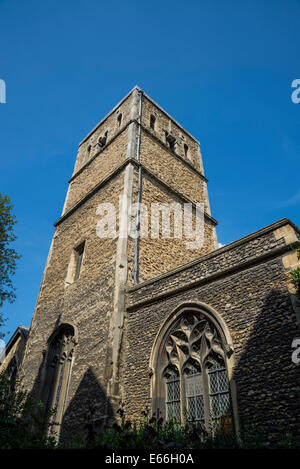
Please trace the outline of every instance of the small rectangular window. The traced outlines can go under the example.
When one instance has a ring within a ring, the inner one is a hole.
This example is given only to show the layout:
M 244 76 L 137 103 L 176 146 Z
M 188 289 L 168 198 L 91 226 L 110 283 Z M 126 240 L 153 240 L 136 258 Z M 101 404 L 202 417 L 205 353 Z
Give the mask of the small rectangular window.
M 82 263 L 83 256 L 85 243 L 80 244 L 75 250 L 76 263 L 76 267 L 74 281 L 75 281 L 79 278 L 80 274 L 81 267 Z
M 154 115 L 151 115 L 150 118 L 150 128 L 154 130 L 155 126 L 155 123 L 156 119 Z
M 186 158 L 188 158 L 188 152 L 189 148 L 187 144 L 184 144 L 184 153 Z

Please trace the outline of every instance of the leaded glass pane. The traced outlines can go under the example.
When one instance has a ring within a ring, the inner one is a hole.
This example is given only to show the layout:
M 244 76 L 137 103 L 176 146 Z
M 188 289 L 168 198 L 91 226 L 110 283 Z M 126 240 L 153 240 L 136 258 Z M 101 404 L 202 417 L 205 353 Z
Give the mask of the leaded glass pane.
M 227 391 L 228 391 L 228 382 L 226 370 L 223 370 L 218 372 L 219 392 L 220 390 L 220 392 Z
M 201 374 L 194 374 L 196 375 L 188 376 L 186 378 L 186 393 L 187 397 L 193 396 L 195 395 L 199 395 L 203 393 L 202 386 L 202 378 Z
M 179 380 L 178 377 L 175 381 L 175 379 L 173 380 L 167 381 L 167 400 L 170 401 L 179 400 L 180 396 L 180 389 Z
M 177 402 L 167 402 L 167 420 L 174 419 L 177 421 L 180 421 L 180 403 L 179 401 Z
M 210 389 L 211 393 L 217 393 L 219 389 L 218 382 L 218 377 L 217 373 L 211 373 L 210 376 Z
M 204 411 L 203 392 L 202 375 L 196 367 L 192 365 L 186 372 L 185 382 L 186 386 L 187 406 L 187 417 L 189 421 L 198 421 L 204 419 Z
M 211 397 L 212 410 L 213 418 L 219 418 L 226 415 L 230 414 L 230 403 L 229 396 L 226 392 L 226 394 L 222 394 L 216 395 Z
M 227 415 L 231 413 L 230 408 L 229 385 L 228 381 L 227 374 L 224 364 L 221 364 L 216 361 L 214 362 L 208 371 L 209 379 L 209 386 L 211 414 L 213 419 L 218 419 L 223 416 Z
M 192 396 L 194 397 L 190 397 L 187 399 L 188 409 L 188 420 L 191 421 L 196 421 L 203 420 L 204 418 L 204 409 L 203 396 Z
M 173 371 L 169 376 L 166 382 L 166 397 L 167 395 L 166 404 L 166 412 L 167 420 L 174 418 L 177 420 L 180 420 L 180 382 L 178 374 Z

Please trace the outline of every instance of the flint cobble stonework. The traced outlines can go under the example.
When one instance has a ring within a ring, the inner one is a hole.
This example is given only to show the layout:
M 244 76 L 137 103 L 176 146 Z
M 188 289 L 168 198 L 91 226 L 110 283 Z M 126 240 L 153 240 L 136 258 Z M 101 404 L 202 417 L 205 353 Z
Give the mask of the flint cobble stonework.
M 148 218 L 148 236 L 140 239 L 139 246 L 140 251 L 139 274 L 139 278 L 140 282 L 150 279 L 169 270 L 171 264 L 174 268 L 198 258 L 202 253 L 206 253 L 214 250 L 215 242 L 213 233 L 214 225 L 209 220 L 205 220 L 204 227 L 204 236 L 199 249 L 187 249 L 187 243 L 195 239 L 195 237 L 190 239 L 183 233 L 182 237 L 178 239 L 174 238 L 174 216 L 171 212 L 170 223 L 170 230 L 171 238 L 163 238 L 161 235 L 162 221 L 160 218 L 160 234 L 159 238 L 153 238 L 151 230 L 151 204 L 157 203 L 164 204 L 180 204 L 183 217 L 184 203 L 179 197 L 171 193 L 152 178 L 145 174 L 143 178 L 143 184 L 142 201 L 147 210 Z M 195 225 L 195 213 L 193 216 L 193 229 Z
M 299 413 L 299 368 L 291 359 L 292 350 L 291 345 L 299 330 L 287 286 L 287 276 L 278 249 L 286 249 L 285 239 L 275 240 L 273 232 L 276 228 L 276 224 L 271 232 L 259 235 L 248 241 L 232 243 L 226 249 L 222 248 L 210 255 L 204 256 L 194 263 L 151 281 L 128 290 L 126 325 L 126 338 L 124 346 L 123 369 L 124 396 L 128 414 L 138 416 L 143 408 L 151 406 L 150 390 L 151 372 L 149 367 L 152 348 L 160 327 L 180 304 L 208 304 L 218 312 L 228 326 L 233 342 L 235 363 L 233 375 L 236 384 L 239 424 L 243 429 L 255 425 L 259 431 L 280 436 L 281 432 L 289 431 L 294 435 L 300 436 Z M 210 274 L 220 272 L 226 270 L 217 278 L 208 279 Z M 269 261 L 263 257 L 267 252 L 270 256 Z M 202 285 L 195 282 L 197 280 L 206 280 Z M 248 259 L 248 267 L 242 262 Z M 134 351 L 139 350 L 138 356 Z
M 30 395 L 37 399 L 43 399 L 49 371 L 48 358 L 52 338 L 58 331 L 67 326 L 73 330 L 74 347 L 70 375 L 66 382 L 64 377 L 64 410 L 60 428 L 60 438 L 65 439 L 84 428 L 84 416 L 93 400 L 96 404 L 96 420 L 109 421 L 116 416 L 116 408 L 122 396 L 122 384 L 120 380 L 120 366 L 122 357 L 125 310 L 125 286 L 131 284 L 138 271 L 140 282 L 163 273 L 214 249 L 216 245 L 215 227 L 216 222 L 210 215 L 199 143 L 140 90 L 136 88 L 100 122 L 80 144 L 74 169 L 61 218 L 55 224 L 55 230 L 26 346 L 25 355 L 19 374 Z M 108 203 L 116 209 L 116 230 L 121 229 L 124 214 L 118 213 L 120 196 L 125 197 L 129 204 L 137 202 L 139 192 L 143 203 L 150 209 L 152 203 L 167 203 L 176 201 L 181 204 L 201 201 L 206 205 L 204 245 L 199 250 L 186 251 L 185 239 L 139 239 L 138 254 L 134 239 L 123 239 L 111 236 L 99 238 L 96 231 L 97 224 L 101 217 L 97 213 L 98 204 Z M 79 277 L 74 281 L 77 248 L 85 243 Z M 166 140 L 165 129 L 177 139 L 176 147 L 171 152 Z M 156 118 L 155 129 L 150 128 L 150 114 L 155 111 Z M 184 144 L 188 145 L 188 153 L 184 155 Z
M 71 180 L 69 190 L 66 207 L 65 206 L 66 211 L 72 207 L 99 183 L 104 180 L 118 168 L 126 158 L 127 143 L 128 137 L 126 128 L 117 138 L 94 159 L 86 166 L 85 170 L 78 174 L 75 178 Z
M 130 115 L 132 102 L 132 94 L 130 94 L 120 102 L 116 109 L 112 112 L 97 125 L 81 143 L 80 143 L 73 173 L 73 177 L 98 153 L 100 149 L 98 143 L 98 138 L 107 131 L 107 142 L 111 141 L 118 134 L 124 129 L 125 129 L 131 117 Z M 120 113 L 123 116 L 120 124 L 117 117 Z M 88 152 L 88 147 L 91 146 L 90 152 Z
M 210 276 L 217 273 L 222 270 L 237 267 L 245 261 L 253 257 L 269 253 L 276 248 L 279 248 L 285 245 L 284 237 L 276 240 L 273 233 L 274 229 L 266 233 L 256 233 L 256 237 L 252 239 L 245 238 L 223 248 L 218 249 L 211 253 L 198 259 L 189 266 L 183 266 L 165 276 L 160 277 L 156 280 L 152 280 L 149 284 L 140 285 L 133 290 L 134 294 L 129 296 L 128 301 L 128 306 L 130 306 L 132 301 L 137 302 L 145 300 L 152 296 L 153 292 L 160 295 L 173 289 L 174 288 L 188 286 L 193 282 L 207 279 Z
M 165 133 L 166 131 L 174 135 L 176 142 L 176 153 L 184 160 L 186 160 L 192 163 L 193 167 L 203 173 L 203 166 L 199 142 L 198 142 L 184 129 L 178 126 L 176 122 L 167 114 L 158 110 L 154 103 L 149 99 L 146 96 L 143 102 L 142 124 L 144 128 L 148 130 L 153 137 L 160 138 L 163 142 L 165 139 Z M 156 118 L 155 127 L 154 129 L 149 128 L 150 117 L 152 114 Z M 188 147 L 187 155 L 186 156 L 184 149 L 185 143 Z
M 112 309 L 114 284 L 116 239 L 100 239 L 96 233 L 97 217 L 96 210 L 103 197 L 112 202 L 117 202 L 123 187 L 123 176 L 121 175 L 110 182 L 101 194 L 97 194 L 56 228 L 52 252 L 42 285 L 28 339 L 26 353 L 22 368 L 22 377 L 25 386 L 33 398 L 40 399 L 43 359 L 43 352 L 47 347 L 47 340 L 58 323 L 70 323 L 75 325 L 80 334 L 74 357 L 71 381 L 66 404 L 64 432 L 68 432 L 69 424 L 74 430 L 83 429 L 83 409 L 87 409 L 88 403 L 96 393 L 99 414 L 105 415 L 107 411 L 106 384 L 108 379 L 106 365 L 108 351 L 107 337 Z M 66 285 L 67 272 L 73 248 L 79 244 L 85 239 L 85 249 L 81 277 L 71 285 Z
M 157 175 L 173 188 L 186 195 L 193 203 L 205 203 L 206 201 L 203 192 L 203 185 L 199 185 L 199 174 L 195 173 L 192 168 L 185 164 L 184 160 L 177 158 L 168 151 L 164 149 L 151 138 L 145 131 L 142 140 L 141 151 L 144 156 L 141 161 L 145 166 L 147 168 Z
M 80 144 L 62 215 L 55 225 L 55 230 L 19 372 L 19 376 L 30 395 L 38 400 L 53 402 L 62 409 L 58 437 L 65 441 L 84 431 L 85 417 L 92 404 L 95 408 L 93 423 L 98 424 L 116 421 L 119 402 L 124 401 L 127 415 L 138 416 L 151 402 L 150 390 L 154 371 L 150 366 L 151 353 L 160 330 L 172 313 L 182 304 L 205 305 L 215 311 L 224 322 L 232 341 L 234 365 L 232 379 L 236 387 L 238 419 L 235 423 L 240 428 L 253 423 L 265 432 L 278 434 L 286 427 L 299 434 L 299 413 L 296 392 L 299 382 L 299 369 L 291 360 L 291 343 L 300 331 L 291 301 L 288 280 L 289 271 L 295 264 L 295 252 L 300 243 L 299 230 L 288 220 L 284 219 L 217 250 L 216 220 L 211 216 L 199 142 L 137 86 L 94 128 Z M 181 239 L 166 238 L 137 237 L 140 220 L 135 213 L 132 220 L 135 237 L 121 236 L 128 229 L 126 210 L 118 212 L 121 195 L 126 208 L 137 202 L 144 203 L 150 213 L 152 203 L 168 204 L 176 202 L 182 207 L 186 203 L 192 204 L 194 226 L 196 203 L 204 203 L 203 244 L 197 249 L 187 250 L 185 233 Z M 102 216 L 97 210 L 103 202 L 116 208 L 116 236 L 98 237 L 97 226 Z

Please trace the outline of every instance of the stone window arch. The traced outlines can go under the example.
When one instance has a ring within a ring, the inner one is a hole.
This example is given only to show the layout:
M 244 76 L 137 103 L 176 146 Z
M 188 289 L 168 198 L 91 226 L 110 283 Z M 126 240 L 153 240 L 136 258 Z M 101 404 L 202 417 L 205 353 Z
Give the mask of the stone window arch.
M 9 381 L 9 392 L 13 392 L 15 389 L 17 379 L 18 369 L 18 363 L 16 357 L 14 356 L 10 361 L 5 371 L 5 375 Z
M 9 363 L 6 370 L 6 375 L 11 382 L 14 383 L 16 382 L 18 370 L 18 366 L 17 361 L 15 356 L 14 356 Z
M 50 419 L 50 426 L 49 433 L 54 436 L 59 437 L 60 427 L 65 407 L 71 375 L 71 371 L 74 357 L 74 350 L 77 342 L 74 327 L 69 324 L 61 324 L 50 337 L 48 341 L 48 348 L 46 353 L 44 382 L 43 393 L 43 401 L 46 412 L 54 410 L 54 412 Z
M 177 309 L 164 324 L 158 334 L 152 352 L 150 365 L 152 377 L 151 384 L 152 409 L 154 414 L 159 410 L 161 416 L 166 420 L 174 418 L 182 423 L 189 421 L 203 424 L 207 431 L 213 431 L 220 426 L 233 427 L 237 430 L 237 412 L 235 387 L 232 379 L 233 357 L 233 349 L 228 330 L 218 315 L 210 308 L 205 305 L 186 304 Z

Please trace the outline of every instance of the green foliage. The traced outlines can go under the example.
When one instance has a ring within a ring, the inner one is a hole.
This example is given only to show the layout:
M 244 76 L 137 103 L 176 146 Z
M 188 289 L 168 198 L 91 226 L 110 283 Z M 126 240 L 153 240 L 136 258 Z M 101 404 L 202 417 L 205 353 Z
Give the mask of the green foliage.
M 185 427 L 180 426 L 175 420 L 171 420 L 165 423 L 160 422 L 159 420 L 154 419 L 149 422 L 145 421 L 134 421 L 126 420 L 124 424 L 119 425 L 115 424 L 110 428 L 101 428 L 95 440 L 95 448 L 122 449 L 132 449 L 136 448 L 145 449 L 163 449 L 165 450 L 175 448 L 187 449 L 198 448 L 201 443 L 202 428 L 195 425 L 193 428 Z
M 300 267 L 296 267 L 298 268 L 292 270 L 290 273 L 290 281 L 296 289 L 299 294 L 300 292 Z M 297 253 L 297 257 L 299 261 L 300 259 L 300 248 L 298 248 Z
M 27 448 L 36 449 L 49 449 L 54 448 L 56 443 L 54 439 L 46 435 L 46 431 L 51 414 L 45 415 L 44 410 L 41 404 L 37 405 L 32 399 L 29 399 L 27 393 L 20 387 L 20 383 L 15 383 L 9 379 L 2 373 L 0 376 L 0 449 L 23 449 Z
M 9 247 L 12 242 L 15 241 L 16 237 L 13 231 L 14 226 L 16 223 L 16 219 L 12 212 L 13 205 L 12 205 L 8 196 L 3 196 L 0 192 L 0 328 L 3 324 L 4 320 L 1 310 L 5 301 L 13 302 L 15 299 L 15 290 L 12 283 L 12 277 L 15 273 L 16 267 L 16 262 L 20 257 L 15 250 Z M 5 334 L 0 333 L 0 338 Z
M 250 427 L 241 432 L 238 438 L 234 432 L 225 426 L 217 428 L 209 436 L 200 423 L 190 422 L 184 426 L 174 420 L 164 422 L 161 417 L 155 416 L 149 418 L 148 411 L 143 412 L 143 418 L 134 420 L 126 419 L 124 409 L 123 403 L 118 411 L 121 418 L 120 424 L 115 423 L 111 426 L 103 426 L 97 432 L 92 425 L 87 425 L 88 434 L 85 443 L 83 439 L 72 442 L 72 448 L 86 448 L 116 450 L 145 449 L 163 450 L 182 449 L 253 449 L 300 448 L 300 444 L 294 441 L 291 435 L 285 434 L 279 439 L 275 437 L 270 439 L 256 427 Z
M 111 426 L 102 426 L 97 432 L 92 425 L 86 424 L 87 434 L 86 443 L 77 441 L 76 444 L 86 448 L 119 450 L 122 449 L 151 449 L 170 450 L 174 448 L 181 449 L 189 449 L 202 448 L 206 433 L 201 424 L 191 424 L 183 426 L 174 419 L 165 423 L 161 417 L 154 416 L 149 418 L 148 410 L 143 412 L 141 419 L 129 419 L 125 418 L 124 405 L 122 403 L 118 413 L 120 417 L 120 423 L 115 423 Z
M 290 273 L 291 278 L 290 280 L 294 287 L 299 291 L 300 289 L 300 267 L 296 267 L 298 268 L 292 270 Z
M 175 449 L 253 449 L 300 448 L 300 444 L 294 441 L 291 435 L 285 434 L 280 438 L 266 438 L 266 434 L 259 432 L 257 427 L 251 427 L 241 432 L 238 439 L 234 432 L 221 428 L 214 431 L 214 435 L 208 435 L 200 423 L 190 422 L 184 426 L 174 420 L 164 422 L 162 418 L 158 416 L 149 417 L 148 410 L 142 413 L 141 419 L 126 419 L 123 403 L 118 411 L 120 418 L 120 423 L 115 423 L 111 426 L 105 425 L 95 430 L 94 422 L 94 407 L 90 407 L 85 427 L 87 431 L 86 437 L 81 436 L 73 438 L 69 444 L 56 444 L 55 438 L 47 436 L 47 430 L 52 412 L 45 416 L 43 406 L 35 404 L 19 386 L 17 391 L 14 384 L 2 374 L 0 378 L 0 449 L 76 449 L 123 450 L 144 449 L 148 450 L 171 451 Z
M 72 448 L 87 448 L 112 450 L 147 449 L 161 450 L 184 449 L 257 449 L 268 448 L 272 449 L 281 448 L 300 448 L 300 445 L 292 439 L 291 435 L 285 434 L 279 439 L 277 438 L 270 439 L 256 427 L 249 427 L 241 432 L 238 438 L 232 428 L 225 425 L 220 425 L 213 430 L 210 434 L 206 432 L 201 423 L 190 422 L 184 426 L 174 420 L 164 422 L 162 418 L 158 416 L 154 416 L 150 418 L 148 410 L 144 411 L 142 419 L 126 419 L 123 403 L 118 411 L 121 420 L 120 424 L 115 423 L 111 426 L 103 426 L 97 432 L 94 428 L 92 423 L 85 426 L 88 431 L 86 441 L 82 440 L 73 441 Z M 90 408 L 90 416 L 92 417 L 94 411 Z

